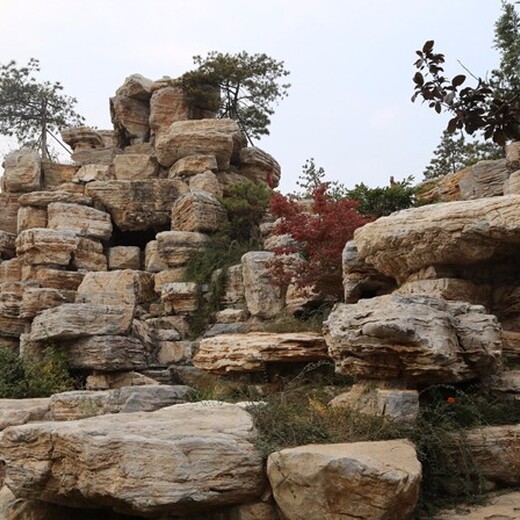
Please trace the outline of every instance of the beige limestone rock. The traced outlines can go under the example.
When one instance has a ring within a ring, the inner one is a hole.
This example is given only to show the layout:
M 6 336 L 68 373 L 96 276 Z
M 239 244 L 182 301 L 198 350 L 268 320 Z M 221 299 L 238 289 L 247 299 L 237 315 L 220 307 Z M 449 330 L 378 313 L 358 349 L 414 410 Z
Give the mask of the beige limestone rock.
M 109 213 L 78 204 L 52 203 L 48 205 L 48 228 L 58 230 L 67 230 L 72 231 L 78 235 L 103 240 L 107 240 L 111 237 L 112 231 L 112 223 Z
M 3 164 L 4 169 L 3 180 L 4 191 L 9 192 L 26 192 L 40 189 L 41 183 L 41 161 L 38 152 L 34 150 L 26 148 L 20 150 L 14 151 L 6 155 Z
M 199 293 L 198 284 L 194 282 L 176 282 L 162 285 L 161 290 L 161 300 L 167 312 L 170 313 L 180 314 L 193 312 L 197 309 L 199 302 Z
M 453 172 L 440 177 L 425 181 L 418 185 L 418 191 L 417 196 L 420 201 L 426 203 L 424 204 L 430 203 L 445 202 L 461 200 L 461 191 L 459 185 L 460 181 L 472 174 L 472 167 L 467 167 L 457 172 Z
M 345 444 L 311 445 L 282 450 L 269 455 L 267 471 L 277 505 L 288 520 L 357 520 L 361 518 L 373 520 L 397 519 L 404 520 L 411 518 L 418 500 L 421 475 L 421 465 L 417 459 L 413 445 L 408 440 L 391 440 L 393 441 L 364 442 Z
M 184 194 L 174 204 L 172 210 L 172 219 L 171 224 L 172 230 L 181 231 L 210 233 L 221 229 L 227 220 L 227 213 L 224 207 L 216 197 L 207 192 L 201 191 L 195 191 Z
M 16 240 L 16 253 L 22 259 L 23 263 L 33 265 L 44 264 L 68 266 L 71 261 L 73 252 L 77 250 L 79 240 L 75 233 L 71 231 L 56 230 L 43 228 L 35 228 L 23 231 L 19 234 Z
M 190 106 L 186 97 L 185 90 L 180 86 L 170 86 L 155 90 L 151 96 L 150 103 L 150 114 L 149 123 L 152 135 L 157 136 L 168 130 L 172 123 L 186 120 L 190 118 Z
M 506 159 L 508 168 L 512 171 L 520 169 L 520 141 L 515 141 L 506 146 Z
M 117 141 L 120 146 L 128 144 L 142 143 L 147 141 L 149 136 L 149 118 L 150 112 L 148 100 L 138 99 L 122 95 L 116 95 L 110 99 L 110 109 L 111 117 L 117 137 Z
M 87 376 L 86 383 L 86 390 L 104 390 L 129 386 L 154 385 L 158 385 L 159 382 L 138 372 L 131 371 L 129 372 L 115 372 L 97 373 L 94 375 Z
M 368 383 L 357 383 L 347 392 L 340 394 L 330 401 L 329 405 L 335 407 L 348 408 L 367 415 L 385 417 L 400 423 L 414 424 L 417 419 L 419 411 L 419 393 L 415 390 L 408 390 L 388 387 L 384 385 L 380 386 Z
M 499 160 L 491 160 L 481 161 L 471 167 L 471 174 L 460 179 L 459 184 L 462 199 L 466 200 L 498 196 L 504 194 L 504 184 L 507 180 L 510 174 L 505 159 Z
M 431 265 L 465 265 L 490 260 L 498 253 L 503 254 L 509 249 L 514 249 L 520 241 L 520 195 L 510 195 L 502 197 L 436 204 L 401 211 L 379 219 L 356 230 L 354 238 L 360 257 L 364 262 L 386 275 L 403 281 L 414 272 Z
M 13 258 L 15 255 L 15 251 L 16 247 L 15 245 L 16 235 L 2 231 L 0 231 L 0 260 L 7 260 Z
M 21 281 L 22 277 L 22 262 L 20 258 L 14 258 L 9 260 L 0 261 L 0 283 Z
M 30 206 L 38 208 L 47 208 L 50 203 L 59 203 L 78 204 L 88 206 L 92 206 L 92 199 L 86 196 L 82 192 L 78 193 L 66 191 L 57 190 L 55 191 L 35 191 L 21 195 L 19 198 L 19 202 L 20 206 Z
M 0 214 L 0 230 L 9 233 L 17 233 L 17 218 L 19 207 L 19 202 L 18 202 L 20 195 L 11 193 L 4 193 L 0 192 L 0 207 L 2 210 Z
M 248 179 L 234 171 L 229 170 L 227 171 L 220 171 L 216 173 L 217 178 L 223 190 L 225 196 L 231 195 L 230 188 L 231 186 L 248 181 Z
M 168 269 L 167 263 L 163 260 L 159 254 L 158 249 L 158 244 L 157 240 L 152 240 L 147 243 L 145 249 L 145 270 L 151 272 L 157 273 L 164 270 Z
M 517 170 L 511 174 L 509 178 L 504 187 L 504 195 L 520 195 L 520 170 Z
M 224 282 L 224 288 L 221 303 L 222 307 L 236 308 L 241 309 L 245 308 L 245 302 L 244 281 L 242 269 L 242 265 L 238 264 L 230 267 L 224 273 L 220 270 L 214 272 L 212 280 L 217 281 L 218 277 L 223 276 Z
M 262 457 L 253 445 L 254 428 L 251 416 L 235 405 L 210 402 L 204 404 L 183 404 L 171 406 L 154 412 L 119 413 L 75 421 L 33 424 L 5 429 L 0 438 L 1 455 L 5 463 L 6 483 L 17 496 L 65 504 L 75 507 L 104 507 L 135 515 L 181 515 L 226 505 L 241 504 L 258 500 L 264 486 Z
M 506 370 L 500 374 L 491 378 L 487 383 L 492 392 L 497 395 L 507 397 L 511 397 L 520 400 L 520 370 Z
M 520 364 L 520 332 L 511 331 L 507 331 L 503 330 L 501 335 L 502 341 L 502 351 L 504 356 L 512 362 Z
M 84 336 L 105 335 L 123 335 L 128 332 L 131 324 L 132 316 L 125 307 L 96 304 L 89 304 L 71 303 L 52 308 L 44 311 L 33 319 L 29 338 L 31 341 L 48 340 L 58 340 L 76 338 Z
M 27 229 L 36 228 L 46 228 L 48 223 L 47 216 L 47 210 L 44 208 L 39 208 L 31 206 L 21 206 L 18 212 L 17 223 L 17 232 L 18 234 Z
M 61 131 L 61 135 L 64 142 L 70 146 L 74 151 L 78 150 L 89 149 L 103 148 L 105 145 L 103 138 L 95 129 L 84 126 L 80 127 L 72 127 L 66 128 Z
M 151 97 L 153 81 L 139 74 L 132 74 L 126 78 L 122 86 L 117 89 L 116 95 L 121 96 L 125 96 L 131 98 L 144 100 L 148 100 Z
M 65 183 L 69 183 L 73 181 L 75 175 L 79 168 L 79 166 L 72 164 L 60 164 L 52 161 L 42 160 L 41 166 L 42 168 L 42 187 L 46 190 L 52 190 Z
M 85 183 L 95 181 L 104 181 L 109 180 L 114 178 L 114 175 L 112 171 L 112 166 L 107 164 L 85 164 L 80 167 L 76 174 L 74 175 L 73 180 Z M 115 160 L 119 155 L 113 158 Z
M 171 207 L 180 194 L 177 180 L 161 179 L 155 180 L 133 181 L 96 181 L 87 184 L 86 191 L 96 202 L 102 204 L 112 216 L 114 222 L 121 231 L 136 230 L 142 230 L 159 226 L 169 225 L 171 218 Z
M 168 174 L 170 178 L 181 177 L 189 177 L 209 171 L 214 172 L 218 172 L 218 167 L 217 160 L 214 154 L 207 154 L 201 153 L 197 154 L 189 155 L 178 160 L 170 167 Z
M 175 122 L 164 132 L 159 135 L 156 142 L 156 150 L 159 163 L 165 167 L 169 167 L 181 158 L 198 154 L 213 154 L 216 158 L 219 170 L 229 170 L 231 156 L 245 146 L 245 139 L 236 121 L 229 119 L 200 119 L 202 120 L 183 121 Z
M 65 303 L 73 303 L 77 292 L 68 290 L 63 290 L 52 288 L 28 288 L 23 292 L 21 305 L 20 316 L 25 319 L 31 319 L 44 310 L 59 306 Z
M 191 191 L 205 191 L 209 193 L 218 198 L 223 198 L 223 189 L 219 182 L 217 177 L 214 173 L 210 171 L 206 171 L 195 175 L 189 179 L 189 187 Z
M 434 520 L 520 520 L 520 491 L 511 491 L 509 492 L 496 494 L 486 497 L 486 503 L 477 505 L 458 505 L 455 509 L 447 510 L 443 510 L 434 516 Z
M 137 270 L 141 269 L 141 251 L 139 247 L 135 246 L 116 246 L 108 248 L 108 270 L 122 270 L 126 269 Z
M 73 193 L 81 195 L 85 195 L 85 188 L 84 184 L 79 183 L 75 182 L 67 182 L 51 188 L 51 191 L 63 191 L 69 193 Z
M 193 361 L 196 367 L 206 371 L 223 374 L 230 373 L 263 372 L 270 363 L 295 363 L 310 362 L 328 359 L 326 344 L 322 336 L 315 333 L 250 333 L 246 334 L 228 334 L 202 339 Z
M 79 237 L 78 249 L 73 254 L 72 262 L 71 266 L 79 271 L 107 271 L 107 259 L 104 253 L 103 245 L 101 242 L 87 238 Z
M 32 281 L 36 282 L 42 287 L 76 291 L 83 279 L 85 273 L 69 271 L 47 267 L 42 265 L 28 265 L 21 268 L 21 281 Z
M 27 322 L 21 317 L 21 313 L 22 295 L 18 286 L 12 287 L 11 284 L 3 284 L 0 287 L 0 331 L 3 336 L 14 337 L 19 337 L 25 330 Z
M 264 183 L 271 188 L 275 188 L 278 186 L 281 174 L 281 169 L 279 163 L 270 155 L 264 151 L 256 147 L 245 147 L 240 150 L 240 163 L 239 174 L 256 183 L 260 182 Z
M 30 422 L 41 421 L 49 419 L 50 402 L 50 398 L 34 398 L 30 399 L 0 399 L 0 431 L 10 426 L 21 425 Z
M 181 267 L 185 265 L 189 257 L 193 252 L 202 250 L 207 240 L 207 236 L 201 233 L 196 232 L 178 231 L 167 231 L 156 234 L 157 243 L 157 248 L 160 258 L 170 267 Z
M 94 149 L 82 149 L 74 152 L 71 156 L 72 159 L 78 167 L 91 164 L 111 166 L 116 155 L 122 153 L 121 149 L 110 146 L 102 148 Z M 83 185 L 75 185 L 83 188 Z
M 155 157 L 145 154 L 125 153 L 114 158 L 114 172 L 116 180 L 144 180 L 156 178 L 158 174 L 158 165 Z
M 324 324 L 324 331 L 330 355 L 334 361 L 338 373 L 369 379 L 392 380 L 403 379 L 410 382 L 437 383 L 463 381 L 496 372 L 500 368 L 501 347 L 500 328 L 495 316 L 486 314 L 483 307 L 479 306 L 416 295 L 405 296 L 394 294 L 359 301 L 355 304 L 337 304 Z
M 175 316 L 163 316 L 155 318 L 151 318 L 146 320 L 146 324 L 154 330 L 157 331 L 163 330 L 168 332 L 174 330 L 179 334 L 181 339 L 186 339 L 190 331 L 189 321 L 186 316 L 182 315 Z
M 157 294 L 161 294 L 162 287 L 166 284 L 172 283 L 181 282 L 185 279 L 185 270 L 183 267 L 177 268 L 167 269 L 166 265 L 166 269 L 158 272 L 154 276 L 154 284 L 155 290 Z
M 183 364 L 187 364 L 191 362 L 196 348 L 195 342 L 191 341 L 162 341 L 157 354 L 157 361 L 162 365 Z
M 57 421 L 67 421 L 108 414 L 143 412 L 151 412 L 169 406 L 186 402 L 192 389 L 188 386 L 156 385 L 132 386 L 103 391 L 73 391 L 55 394 L 50 399 L 50 419 Z
M 241 259 L 243 278 L 245 299 L 248 311 L 253 316 L 264 319 L 274 318 L 281 312 L 285 304 L 283 292 L 281 288 L 274 285 L 271 278 L 268 263 L 274 258 L 274 253 L 270 252 L 261 251 L 246 253 Z

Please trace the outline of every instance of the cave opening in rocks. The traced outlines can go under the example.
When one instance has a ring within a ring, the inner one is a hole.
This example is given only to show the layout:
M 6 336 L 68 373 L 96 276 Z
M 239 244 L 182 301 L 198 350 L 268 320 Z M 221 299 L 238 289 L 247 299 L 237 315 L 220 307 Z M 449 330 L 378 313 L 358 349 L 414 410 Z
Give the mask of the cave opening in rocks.
M 148 242 L 155 240 L 157 233 L 169 230 L 168 225 L 161 228 L 150 228 L 145 230 L 133 231 L 122 231 L 114 224 L 112 236 L 110 243 L 110 247 L 121 246 L 138 246 L 143 252 Z

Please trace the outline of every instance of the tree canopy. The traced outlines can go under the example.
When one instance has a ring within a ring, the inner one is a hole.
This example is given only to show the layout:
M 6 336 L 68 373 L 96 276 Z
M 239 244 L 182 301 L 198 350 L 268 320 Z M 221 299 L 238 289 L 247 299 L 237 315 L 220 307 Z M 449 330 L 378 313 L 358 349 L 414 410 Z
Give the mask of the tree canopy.
M 82 123 L 83 119 L 75 110 L 76 99 L 62 93 L 64 87 L 58 82 L 52 83 L 48 81 L 38 82 L 33 74 L 40 71 L 39 61 L 31 58 L 25 66 L 19 67 L 15 61 L 11 61 L 7 64 L 0 66 L 0 134 L 16 137 L 21 144 L 40 148 L 43 157 L 48 158 L 47 137 L 63 127 Z
M 255 54 L 251 55 L 244 51 L 234 55 L 212 51 L 206 57 L 194 56 L 193 61 L 198 66 L 195 70 L 185 73 L 181 79 L 193 104 L 197 106 L 214 107 L 217 111 L 217 117 L 233 119 L 237 121 L 250 142 L 269 133 L 270 118 L 274 113 L 273 104 L 286 97 L 290 83 L 283 83 L 283 79 L 289 75 L 282 61 L 278 61 L 264 54 Z M 217 87 L 221 97 L 215 95 L 215 89 L 207 87 Z

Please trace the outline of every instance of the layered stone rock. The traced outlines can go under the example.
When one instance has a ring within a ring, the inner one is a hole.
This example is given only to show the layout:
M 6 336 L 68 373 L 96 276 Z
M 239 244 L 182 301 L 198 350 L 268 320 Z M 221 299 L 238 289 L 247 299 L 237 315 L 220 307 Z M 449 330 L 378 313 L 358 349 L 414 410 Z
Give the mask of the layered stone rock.
M 187 99 L 185 90 L 180 86 L 169 85 L 155 90 L 151 96 L 150 103 L 150 115 L 149 122 L 152 135 L 156 136 L 168 130 L 172 123 L 186 120 L 190 118 L 190 105 Z
M 72 127 L 66 128 L 61 131 L 61 135 L 65 143 L 69 145 L 74 151 L 102 148 L 105 146 L 103 138 L 95 129 L 83 126 L 84 127 Z
M 168 269 L 168 265 L 161 257 L 158 250 L 158 240 L 152 240 L 147 243 L 145 249 L 145 270 L 156 273 L 164 270 Z
M 40 286 L 40 287 L 76 291 L 82 281 L 85 274 L 84 272 L 77 272 L 47 267 L 43 265 L 28 265 L 21 268 L 21 280 L 37 282 Z
M 219 182 L 217 177 L 214 173 L 210 171 L 206 171 L 195 175 L 189 179 L 189 187 L 191 191 L 204 191 L 209 193 L 218 198 L 223 198 L 223 189 Z
M 132 386 L 104 391 L 74 391 L 55 394 L 49 399 L 50 418 L 56 421 L 67 421 L 108 414 L 143 412 L 151 412 L 169 406 L 186 402 L 192 389 L 188 386 L 154 385 L 147 386 Z
M 264 372 L 270 363 L 301 363 L 318 361 L 328 359 L 327 348 L 322 336 L 315 333 L 281 333 L 277 334 L 263 333 L 249 333 L 247 334 L 228 334 L 202 339 L 193 361 L 195 366 L 205 371 L 223 374 L 233 373 Z
M 231 156 L 238 153 L 246 144 L 245 139 L 236 121 L 229 119 L 203 119 L 199 120 L 174 122 L 167 130 L 159 135 L 156 144 L 156 150 L 159 163 L 168 168 L 181 158 L 198 154 L 213 154 L 216 158 L 219 170 L 229 170 Z
M 217 160 L 214 154 L 210 154 L 198 153 L 200 154 L 195 154 L 184 157 L 176 161 L 169 170 L 169 177 L 173 178 L 178 177 L 189 177 L 209 171 L 212 172 L 218 172 L 218 167 Z
M 6 192 L 26 192 L 40 189 L 41 183 L 41 161 L 37 151 L 26 148 L 20 150 L 14 151 L 6 155 L 3 163 L 4 171 L 2 182 Z
M 0 431 L 10 426 L 22 425 L 31 422 L 47 420 L 51 417 L 49 416 L 50 408 L 50 398 L 33 398 L 31 399 L 0 399 Z
M 109 372 L 92 374 L 86 377 L 86 390 L 104 390 L 124 387 L 129 386 L 159 385 L 159 382 L 138 372 L 132 371 L 125 371 L 121 372 Z
M 178 314 L 195 312 L 199 304 L 199 291 L 198 284 L 194 282 L 177 282 L 175 283 L 167 283 L 161 286 L 161 301 L 164 305 L 166 312 Z
M 185 271 L 184 267 L 177 267 L 179 268 L 166 269 L 156 273 L 154 277 L 155 285 L 154 285 L 156 293 L 161 294 L 162 288 L 165 284 L 181 282 L 185 279 Z
M 107 259 L 105 255 L 103 245 L 101 242 L 80 236 L 77 249 L 73 254 L 71 266 L 79 271 L 107 271 Z
M 141 269 L 141 251 L 139 247 L 135 246 L 115 246 L 108 249 L 108 270 L 124 270 L 126 269 L 137 270 Z
M 114 175 L 117 180 L 144 180 L 156 178 L 158 174 L 158 165 L 156 160 L 154 157 L 147 154 L 125 153 L 114 158 Z
M 141 230 L 169 225 L 171 217 L 171 207 L 180 194 L 178 182 L 174 180 L 162 179 L 143 181 L 98 181 L 89 183 L 86 188 L 87 193 L 97 202 L 103 205 L 111 215 L 114 222 L 121 231 L 134 230 Z
M 85 164 L 80 167 L 74 177 L 74 180 L 79 182 L 86 183 L 94 181 L 104 181 L 109 180 L 114 178 L 111 165 L 101 164 Z
M 16 282 L 21 281 L 22 277 L 22 263 L 20 258 L 13 258 L 9 260 L 5 260 L 0 262 L 0 283 L 11 282 Z
M 35 228 L 26 230 L 20 233 L 16 239 L 16 253 L 21 258 L 23 263 L 33 265 L 44 264 L 68 266 L 71 261 L 73 253 L 78 249 L 79 240 L 75 233 L 71 231 L 56 230 L 43 228 Z
M 207 236 L 201 233 L 196 232 L 178 231 L 167 231 L 156 234 L 157 244 L 157 250 L 161 259 L 165 262 L 168 267 L 181 267 L 185 265 L 189 257 L 193 252 L 202 250 L 207 242 Z
M 65 290 L 52 288 L 28 288 L 23 292 L 20 313 L 20 317 L 27 319 L 31 319 L 41 312 L 48 309 L 67 303 L 73 303 L 76 295 L 76 291 Z
M 243 273 L 241 264 L 229 267 L 223 274 L 221 271 L 216 272 L 214 276 L 218 277 L 222 276 L 224 280 L 224 288 L 221 303 L 223 307 L 241 309 L 245 307 L 245 294 Z
M 31 206 L 21 206 L 18 212 L 17 223 L 17 232 L 18 234 L 27 229 L 36 228 L 46 228 L 48 223 L 47 212 L 46 208 L 39 208 Z
M 283 450 L 269 455 L 267 471 L 277 505 L 288 520 L 303 520 L 325 518 L 333 520 L 366 518 L 373 520 L 381 520 L 393 518 L 405 520 L 411 518 L 418 500 L 421 475 L 421 467 L 412 444 L 405 440 L 343 444 L 311 445 Z
M 280 164 L 270 155 L 264 151 L 256 147 L 245 147 L 240 150 L 240 164 L 239 173 L 250 180 L 257 183 L 261 182 L 272 188 L 276 188 L 279 183 L 281 172 Z
M 467 265 L 490 260 L 496 255 L 505 255 L 515 249 L 520 241 L 520 196 L 510 196 L 437 204 L 404 210 L 366 225 L 355 231 L 354 238 L 360 259 L 380 272 L 401 282 L 420 269 L 433 265 Z
M 5 463 L 5 482 L 17 496 L 65 504 L 75 507 L 102 507 L 136 515 L 182 515 L 225 505 L 253 502 L 261 495 L 264 485 L 262 458 L 252 443 L 254 432 L 252 420 L 249 414 L 237 406 L 210 402 L 206 404 L 186 404 L 176 405 L 153 412 L 121 413 L 76 421 L 32 424 L 10 428 L 3 432 L 0 439 L 1 456 Z M 37 464 L 28 463 L 37 459 Z
M 460 179 L 459 184 L 462 199 L 465 200 L 504 195 L 504 184 L 507 180 L 510 174 L 506 159 L 501 160 L 491 160 L 481 161 L 471 167 L 471 174 Z
M 5 284 L 0 285 L 0 331 L 3 336 L 14 337 L 19 337 L 25 330 L 27 323 L 21 316 L 22 295 L 18 287 L 6 287 Z
M 38 208 L 47 208 L 50 203 L 61 203 L 81 205 L 88 206 L 92 206 L 92 199 L 80 193 L 57 190 L 58 191 L 35 191 L 21 195 L 19 198 L 19 202 L 20 206 L 30 206 Z
M 221 229 L 224 224 L 227 220 L 227 213 L 224 207 L 215 196 L 203 191 L 193 191 L 185 194 L 176 201 L 172 209 L 172 219 L 171 226 L 173 230 L 193 232 L 201 232 L 210 233 Z
M 456 382 L 483 376 L 497 371 L 500 366 L 501 347 L 500 328 L 495 316 L 486 314 L 483 307 L 460 302 L 452 302 L 424 296 L 403 296 L 395 294 L 360 301 L 356 304 L 337 304 L 324 325 L 324 330 L 329 352 L 335 363 L 337 372 L 366 379 L 397 380 L 426 383 Z
M 511 194 L 516 195 L 520 195 L 520 169 L 511 174 L 508 180 L 504 186 L 504 195 L 508 195 Z
M 146 100 L 150 99 L 151 93 L 152 93 L 153 81 L 139 74 L 132 74 L 126 78 L 122 86 L 117 89 L 116 95 L 120 96 L 124 96 L 135 99 Z
M 149 125 L 149 120 L 150 112 L 148 100 L 131 97 L 124 95 L 116 95 L 110 99 L 110 110 L 112 122 L 115 130 L 119 146 L 124 146 L 128 144 L 143 143 L 148 140 L 150 130 Z
M 15 241 L 17 235 L 1 231 L 0 232 L 0 261 L 10 259 L 15 255 L 15 248 L 16 250 Z
M 73 164 L 61 164 L 47 160 L 42 160 L 41 166 L 42 168 L 42 187 L 46 190 L 52 190 L 59 189 L 59 187 L 65 183 L 69 183 L 73 181 L 75 175 L 79 168 L 80 167 Z
M 261 251 L 246 253 L 241 260 L 244 286 L 244 295 L 248 311 L 254 316 L 259 318 L 266 319 L 276 317 L 282 310 L 285 304 L 283 292 L 281 288 L 274 285 L 270 274 L 269 263 L 274 257 L 274 253 L 270 252 Z
M 19 207 L 19 202 L 18 202 L 20 195 L 12 193 L 4 193 L 0 192 L 0 207 L 4 209 L 0 215 L 0 230 L 9 233 L 17 233 L 17 218 Z

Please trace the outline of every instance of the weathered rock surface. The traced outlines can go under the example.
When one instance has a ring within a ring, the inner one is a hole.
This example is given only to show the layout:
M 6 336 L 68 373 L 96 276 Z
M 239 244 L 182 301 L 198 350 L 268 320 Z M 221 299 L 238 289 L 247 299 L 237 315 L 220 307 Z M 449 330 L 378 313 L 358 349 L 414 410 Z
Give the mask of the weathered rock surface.
M 42 287 L 76 291 L 83 279 L 85 273 L 69 271 L 51 268 L 41 265 L 31 265 L 27 266 L 23 266 L 21 270 L 21 277 L 22 281 L 30 281 L 37 282 Z
M 31 399 L 0 399 L 0 431 L 10 426 L 22 425 L 31 422 L 49 419 L 50 402 L 49 398 L 35 398 Z
M 111 117 L 117 137 L 118 145 L 123 146 L 130 144 L 141 143 L 146 142 L 149 136 L 149 114 L 150 116 L 149 104 L 147 100 L 139 99 L 123 95 L 116 95 L 110 99 L 110 107 Z
M 508 196 L 430 205 L 401 211 L 387 217 L 383 217 L 355 231 L 354 240 L 362 260 L 382 273 L 402 281 L 414 272 L 431 265 L 466 265 L 489 260 L 496 255 L 505 255 L 508 251 L 517 248 L 520 241 L 520 195 Z
M 194 312 L 197 308 L 199 303 L 199 294 L 198 285 L 194 282 L 175 282 L 161 285 L 161 300 L 164 305 L 166 312 L 178 314 Z
M 143 180 L 156 178 L 158 173 L 158 165 L 155 158 L 147 154 L 125 153 L 114 158 L 114 172 L 116 180 Z
M 28 288 L 23 291 L 20 313 L 21 318 L 31 319 L 44 310 L 59 306 L 65 303 L 73 303 L 77 292 L 68 290 L 63 290 L 52 288 Z
M 41 183 L 41 163 L 39 155 L 37 151 L 26 148 L 20 150 L 14 151 L 6 155 L 3 164 L 4 169 L 3 180 L 3 184 L 5 192 L 26 192 L 40 189 Z
M 456 508 L 452 510 L 444 510 L 434 516 L 434 520 L 520 520 L 520 492 L 516 491 L 512 491 L 504 494 L 501 493 L 490 497 L 485 504 L 463 506 L 465 505 L 460 505 Z
M 274 257 L 274 253 L 270 252 L 261 251 L 246 253 L 241 260 L 244 286 L 244 292 L 247 308 L 251 315 L 264 319 L 276 317 L 280 313 L 283 308 L 285 303 L 282 289 L 274 285 L 270 275 L 268 264 Z
M 80 127 L 72 127 L 66 128 L 61 131 L 61 135 L 65 143 L 69 145 L 75 151 L 77 150 L 103 148 L 105 146 L 103 138 L 95 129 L 84 126 Z
M 5 429 L 0 438 L 0 455 L 5 462 L 5 482 L 18 497 L 43 500 L 75 507 L 101 507 L 131 514 L 159 515 L 166 513 L 180 515 L 229 504 L 239 504 L 257 499 L 264 489 L 262 458 L 251 442 L 254 434 L 252 419 L 248 413 L 233 405 L 210 402 L 206 404 L 186 404 L 176 405 L 153 412 L 123 413 L 67 422 L 42 423 Z
M 60 164 L 52 161 L 42 160 L 42 173 L 43 177 L 42 184 L 43 189 L 48 190 L 53 190 L 58 189 L 63 184 L 72 182 L 74 177 L 80 167 L 73 164 Z
M 189 119 L 190 113 L 190 106 L 186 98 L 186 94 L 184 90 L 181 86 L 167 86 L 154 91 L 150 100 L 150 115 L 149 122 L 152 135 L 156 136 L 168 130 L 172 123 Z
M 147 386 L 132 386 L 104 391 L 74 391 L 55 394 L 50 398 L 50 417 L 56 421 L 67 421 L 108 414 L 142 412 L 151 412 L 169 406 L 186 402 L 192 389 L 188 386 L 154 385 Z
M 224 224 L 227 220 L 227 213 L 224 207 L 215 196 L 203 191 L 192 191 L 181 196 L 174 204 L 172 210 L 172 219 L 171 226 L 173 230 L 193 232 L 201 232 L 210 233 L 221 229 Z
M 55 203 L 48 204 L 48 228 L 56 230 L 69 230 L 75 232 L 77 235 L 102 240 L 107 240 L 111 237 L 112 231 L 112 222 L 109 214 L 103 211 L 77 204 Z
M 508 179 L 510 172 L 507 166 L 507 161 L 504 159 L 500 160 L 491 160 L 481 161 L 471 167 L 471 174 L 463 177 L 459 182 L 462 200 L 476 199 L 486 197 L 500 196 L 504 194 L 504 184 Z
M 205 371 L 224 374 L 229 373 L 263 372 L 270 363 L 295 363 L 310 362 L 328 359 L 326 344 L 322 336 L 315 333 L 251 333 L 247 334 L 228 334 L 202 339 L 193 361 L 195 366 Z
M 126 269 L 137 270 L 141 269 L 141 251 L 139 247 L 135 246 L 116 246 L 108 248 L 108 270 L 122 270 Z
M 36 228 L 46 228 L 48 220 L 47 217 L 47 212 L 46 208 L 39 208 L 31 206 L 21 206 L 18 212 L 17 223 L 17 232 L 18 234 L 27 229 Z
M 421 476 L 421 467 L 412 444 L 404 439 L 391 441 L 365 442 L 346 444 L 310 445 L 275 452 L 269 456 L 267 470 L 277 505 L 288 520 L 321 520 L 325 518 L 332 520 L 357 520 L 361 518 L 373 520 L 394 519 L 405 520 L 411 518 L 418 499 Z
M 239 173 L 253 182 L 260 182 L 264 183 L 271 188 L 275 188 L 278 186 L 281 174 L 281 169 L 279 163 L 270 155 L 264 151 L 256 147 L 245 147 L 240 150 L 240 164 Z
M 166 231 L 156 234 L 157 244 L 157 250 L 161 259 L 170 267 L 181 267 L 185 265 L 190 255 L 195 251 L 202 250 L 207 240 L 207 236 L 201 233 L 196 232 L 176 231 Z
M 30 206 L 38 208 L 47 208 L 49 204 L 54 203 L 79 204 L 79 205 L 90 206 L 92 205 L 92 199 L 80 193 L 57 190 L 58 191 L 35 191 L 21 195 L 18 200 L 20 206 Z
M 214 172 L 218 171 L 218 166 L 216 158 L 214 154 L 207 154 L 201 153 L 184 157 L 176 161 L 171 167 L 168 174 L 170 178 L 179 177 L 189 177 L 209 171 Z
M 15 251 L 16 247 L 15 245 L 16 235 L 2 231 L 0 231 L 0 261 L 3 259 L 11 259 L 15 255 Z
M 59 339 L 70 339 L 84 336 L 107 335 L 123 335 L 127 333 L 131 325 L 132 315 L 126 307 L 95 304 L 89 304 L 71 303 L 52 308 L 44 311 L 33 320 L 29 339 L 33 341 Z
M 95 181 L 104 181 L 109 180 L 114 178 L 111 165 L 101 164 L 85 164 L 80 167 L 74 177 L 74 180 L 85 183 Z
M 116 95 L 123 96 L 136 99 L 147 100 L 150 98 L 152 90 L 153 81 L 139 74 L 132 74 L 126 78 L 122 86 L 117 89 Z
M 78 248 L 73 254 L 71 266 L 79 271 L 107 271 L 107 259 L 104 252 L 103 244 L 101 242 L 89 238 L 79 237 Z
M 4 193 L 0 192 L 0 206 L 3 210 L 0 216 L 0 230 L 10 233 L 17 233 L 17 216 L 19 208 L 19 194 L 9 193 Z
M 191 191 L 204 191 L 209 193 L 218 198 L 223 198 L 223 189 L 219 182 L 217 177 L 212 171 L 207 171 L 202 173 L 197 174 L 189 178 L 189 187 Z
M 482 307 L 460 302 L 452 302 L 424 296 L 404 296 L 393 294 L 360 301 L 356 304 L 337 304 L 325 323 L 324 330 L 330 356 L 334 359 L 338 373 L 370 379 L 393 380 L 403 379 L 407 381 L 433 383 L 462 381 L 496 372 L 500 365 L 501 346 L 500 329 L 495 316 L 486 314 Z
M 72 255 L 77 249 L 79 240 L 75 233 L 71 231 L 55 230 L 43 228 L 35 228 L 26 230 L 20 233 L 16 239 L 16 253 L 22 259 L 23 263 L 33 265 L 44 264 L 68 266 L 72 259 Z
M 159 135 L 156 144 L 157 157 L 160 164 L 168 168 L 183 157 L 199 154 L 215 154 L 219 170 L 225 170 L 229 169 L 231 157 L 234 153 L 238 154 L 240 149 L 245 146 L 245 139 L 236 121 L 229 119 L 200 119 L 202 120 L 181 121 L 173 123 L 167 130 Z
M 103 390 L 119 388 L 130 386 L 155 385 L 159 385 L 159 382 L 138 372 L 132 371 L 121 372 L 113 372 L 97 373 L 86 377 L 86 390 Z
M 86 191 L 95 201 L 103 205 L 111 215 L 115 224 L 122 230 L 141 230 L 161 226 L 169 225 L 171 217 L 171 207 L 179 195 L 179 186 L 177 181 L 166 179 L 143 181 L 98 181 L 87 184 Z

